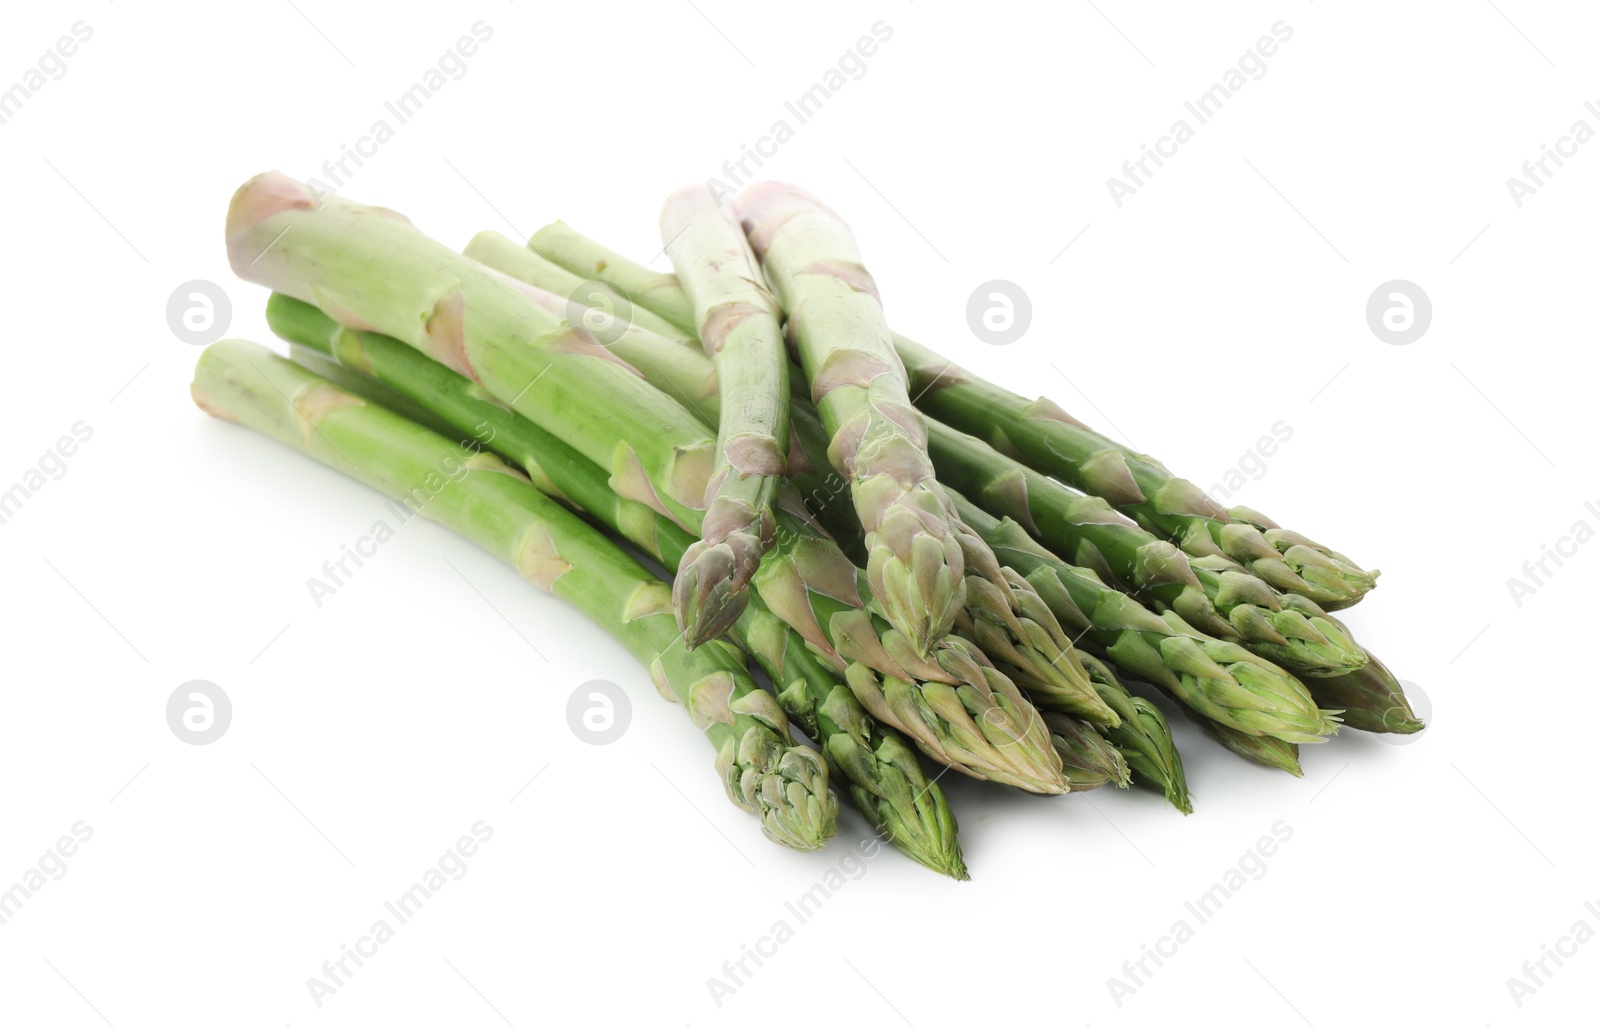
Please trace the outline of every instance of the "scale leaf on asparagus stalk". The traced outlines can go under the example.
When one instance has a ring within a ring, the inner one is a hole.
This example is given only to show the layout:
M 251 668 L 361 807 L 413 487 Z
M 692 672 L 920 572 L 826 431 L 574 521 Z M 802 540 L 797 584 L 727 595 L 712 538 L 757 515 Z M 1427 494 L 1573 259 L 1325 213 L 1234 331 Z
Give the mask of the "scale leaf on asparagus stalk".
M 691 651 L 680 645 L 666 586 L 601 534 L 534 488 L 527 478 L 493 455 L 436 434 L 351 393 L 256 344 L 229 339 L 209 347 L 200 357 L 192 390 L 195 403 L 210 414 L 251 427 L 397 499 L 418 502 L 422 515 L 455 531 L 506 561 L 531 583 L 573 605 L 644 662 L 661 694 L 680 703 L 717 751 L 716 764 L 730 801 L 759 817 L 763 831 L 773 840 L 800 851 L 820 848 L 833 833 L 838 803 L 828 789 L 827 767 L 815 751 L 793 743 L 785 715 L 772 696 L 756 687 L 730 645 L 720 643 Z
M 674 600 L 680 622 L 695 645 L 722 626 L 716 618 L 701 615 L 706 606 L 725 607 L 724 593 L 744 591 L 775 535 L 774 509 L 783 485 L 789 439 L 788 411 L 789 373 L 777 302 L 762 282 L 761 272 L 739 226 L 703 185 L 692 185 L 672 195 L 661 214 L 661 234 L 682 285 L 694 305 L 700 340 L 715 366 L 720 402 L 716 467 L 708 484 L 701 535 L 683 556 L 674 582 Z
M 867 572 L 874 593 L 890 622 L 902 630 L 919 652 L 926 655 L 951 628 L 964 600 L 963 552 L 953 536 L 951 514 L 934 480 L 922 419 L 910 402 L 904 369 L 893 350 L 876 287 L 844 222 L 807 192 L 781 183 L 761 183 L 744 192 L 736 204 L 749 241 L 787 314 L 786 330 L 810 385 L 811 396 L 831 436 L 829 455 L 833 466 L 847 481 L 867 537 Z

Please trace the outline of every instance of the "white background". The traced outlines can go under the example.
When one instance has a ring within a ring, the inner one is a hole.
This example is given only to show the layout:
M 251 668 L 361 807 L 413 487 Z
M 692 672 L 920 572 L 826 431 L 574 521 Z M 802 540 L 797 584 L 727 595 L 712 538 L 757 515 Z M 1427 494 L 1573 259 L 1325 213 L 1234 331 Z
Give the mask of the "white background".
M 12 1023 L 914 1023 L 1571 1023 L 1592 1018 L 1600 945 L 1585 946 L 1518 1010 L 1505 983 L 1600 901 L 1593 865 L 1594 628 L 1584 620 L 1600 545 L 1586 545 L 1518 608 L 1506 580 L 1595 511 L 1593 293 L 1600 142 L 1585 147 L 1518 209 L 1504 182 L 1600 100 L 1595 13 L 1573 3 L 1238 3 L 1220 15 L 1177 4 L 733 4 L 350 3 L 84 3 L 9 8 L 0 44 L 0 84 L 13 81 L 80 18 L 95 34 L 1 131 L 7 343 L 0 490 L 18 481 L 80 419 L 94 435 L 0 532 L 6 603 L 0 888 L 11 885 L 79 819 L 94 835 L 0 932 L 0 1018 Z M 718 1009 L 705 985 L 867 833 L 848 809 L 832 849 L 805 857 L 778 849 L 718 793 L 709 751 L 604 634 L 440 527 L 414 521 L 318 610 L 304 583 L 383 512 L 375 493 L 190 405 L 186 387 L 197 351 L 167 329 L 167 296 L 191 278 L 222 283 L 234 303 L 231 334 L 266 341 L 262 291 L 229 276 L 221 231 L 230 192 L 259 170 L 317 175 L 480 18 L 495 35 L 346 186 L 345 196 L 395 207 L 453 247 L 487 226 L 519 237 L 558 217 L 642 260 L 657 252 L 656 208 L 674 187 L 715 174 L 881 18 L 894 35 L 764 169 L 808 186 L 852 221 L 898 328 L 1019 391 L 1042 392 L 1209 488 L 1280 418 L 1295 435 L 1236 497 L 1384 572 L 1380 587 L 1347 621 L 1431 706 L 1436 727 L 1403 747 L 1352 732 L 1303 753 L 1305 780 L 1250 767 L 1176 721 L 1196 805 L 1186 819 L 1141 790 L 1039 799 L 945 776 L 974 881 L 958 886 L 885 851 Z M 1104 185 L 1281 18 L 1295 33 L 1253 80 L 1120 210 Z M 320 1011 L 305 986 L 479 819 L 494 839 Z M 1293 840 L 1119 1010 L 1106 986 L 1279 820 Z M 973 339 L 963 311 L 976 284 L 999 277 L 1029 291 L 1035 320 L 1020 343 L 996 349 Z M 567 696 L 591 678 L 620 682 L 634 699 L 632 728 L 615 745 L 587 746 L 566 725 Z M 1396 277 L 1426 289 L 1435 319 L 1418 343 L 1386 345 L 1365 324 L 1367 296 Z M 185 745 L 166 725 L 167 696 L 199 677 L 232 696 L 233 725 L 215 744 Z

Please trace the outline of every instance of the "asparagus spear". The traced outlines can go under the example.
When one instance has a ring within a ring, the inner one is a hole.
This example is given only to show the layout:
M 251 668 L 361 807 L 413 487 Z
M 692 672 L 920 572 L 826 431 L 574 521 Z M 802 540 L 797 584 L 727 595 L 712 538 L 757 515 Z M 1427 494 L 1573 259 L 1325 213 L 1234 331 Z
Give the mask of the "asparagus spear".
M 1026 576 L 1066 628 L 1078 633 L 1079 645 L 1094 650 L 1130 674 L 1150 682 L 1206 718 L 1247 734 L 1275 736 L 1292 742 L 1317 742 L 1335 729 L 1335 722 L 1313 700 L 1301 683 L 1279 667 L 1232 642 L 1201 635 L 1177 618 L 1157 616 L 1126 594 L 1104 584 L 1091 570 L 1071 567 L 1038 544 L 1014 521 L 997 519 L 956 493 L 953 498 L 964 520 L 987 540 L 999 558 L 1014 570 Z
M 681 343 L 677 339 L 685 334 L 667 326 L 677 337 L 661 334 L 635 318 L 634 323 L 612 323 L 607 334 L 606 349 L 636 369 L 655 387 L 674 398 L 707 426 L 716 428 L 720 407 L 717 398 L 718 387 L 714 368 L 701 349 L 698 338 L 691 336 Z M 525 294 L 552 315 L 564 318 L 573 305 L 569 295 L 560 290 L 566 284 L 560 276 L 575 277 L 531 251 L 494 232 L 481 232 L 470 242 L 463 255 L 522 284 Z
M 827 767 L 815 752 L 792 742 L 786 717 L 770 695 L 756 687 L 730 646 L 720 643 L 691 652 L 678 644 L 666 587 L 603 536 L 535 490 L 521 474 L 487 452 L 471 452 L 252 343 L 229 339 L 209 347 L 200 357 L 192 390 L 196 404 L 215 416 L 239 422 L 349 474 L 395 499 L 426 496 L 421 512 L 500 556 L 533 584 L 569 602 L 610 633 L 647 666 L 660 692 L 680 702 L 717 750 L 717 767 L 730 800 L 758 817 L 768 838 L 800 851 L 820 848 L 834 832 L 837 804 L 827 785 Z
M 1297 593 L 1330 610 L 1355 604 L 1373 585 L 1378 573 L 1364 571 L 1347 558 L 1275 524 L 1248 508 L 1225 510 L 1194 484 L 1171 474 L 1162 464 L 1102 437 L 1047 399 L 1030 401 L 971 374 L 911 340 L 897 335 L 896 348 L 910 374 L 920 410 L 952 427 L 983 438 L 1031 468 L 1105 500 L 1149 532 L 1168 539 L 1192 557 L 1222 556 L 1234 561 L 1280 591 Z
M 495 231 L 490 230 L 477 233 L 463 250 L 463 255 L 490 266 L 497 266 L 509 259 L 519 260 L 526 274 L 513 276 L 563 299 L 593 306 L 580 291 L 584 285 L 598 279 L 583 277 L 539 256 L 520 244 Z M 681 330 L 659 315 L 644 307 L 633 303 L 631 296 L 626 296 L 631 309 L 627 313 L 626 324 L 658 334 L 680 344 L 699 348 L 699 341 L 692 333 Z
M 964 599 L 963 553 L 952 532 L 953 517 L 935 484 L 921 417 L 910 402 L 904 369 L 893 351 L 876 287 L 844 222 L 802 189 L 777 183 L 762 183 L 746 191 L 738 201 L 739 216 L 760 263 L 789 316 L 786 326 L 831 439 L 829 453 L 833 466 L 850 484 L 852 498 L 866 532 L 870 586 L 889 620 L 907 635 L 918 652 L 925 655 L 949 632 Z
M 529 241 L 529 248 L 552 263 L 584 278 L 604 281 L 620 289 L 629 296 L 631 302 L 656 314 L 682 332 L 694 334 L 699 328 L 693 305 L 675 275 L 652 270 L 602 247 L 573 230 L 563 222 L 557 221 L 540 229 Z
M 893 335 L 896 350 L 913 379 L 918 405 L 933 417 L 997 443 L 996 448 L 1019 454 L 1036 469 L 1117 504 L 1150 532 L 1167 537 L 1195 556 L 1226 554 L 1282 591 L 1301 594 L 1331 610 L 1351 605 L 1372 587 L 1378 573 L 1364 571 L 1344 556 L 1279 526 L 1245 506 L 1219 512 L 1192 484 L 1176 478 L 1157 461 L 1105 440 L 1042 398 L 1032 404 L 983 381 L 897 333 Z M 674 280 L 616 254 L 559 223 L 537 233 L 529 245 L 556 263 L 573 268 L 589 266 L 600 279 L 640 290 L 653 310 L 671 310 L 683 302 Z M 1016 432 L 1031 432 L 1026 451 L 1019 442 L 1007 447 L 997 435 L 996 418 Z M 1133 500 L 1135 491 L 1146 499 Z
M 1101 696 L 1121 716 L 1118 727 L 1097 729 L 1122 755 L 1137 782 L 1160 793 L 1185 816 L 1193 812 L 1181 759 L 1172 738 L 1170 726 L 1158 708 L 1148 700 L 1131 694 L 1110 666 L 1090 653 L 1084 652 L 1079 655 Z
M 919 684 L 935 689 L 935 700 L 916 732 L 907 732 L 930 757 L 948 764 L 968 756 L 964 772 L 1046 792 L 1064 790 L 1059 768 L 1036 713 L 1014 693 L 1016 687 L 967 650 L 952 649 L 933 661 L 917 661 L 915 668 L 933 677 L 930 685 L 916 681 L 913 672 L 887 655 L 910 648 L 878 621 L 862 629 L 860 615 L 845 617 L 851 599 L 860 604 L 861 583 L 853 577 L 837 586 L 846 599 L 818 595 L 817 606 L 805 604 L 796 620 L 808 629 L 797 641 L 821 640 L 815 657 L 881 709 L 890 703 L 885 691 L 893 687 L 897 708 L 906 709 L 906 691 Z M 522 467 L 541 489 L 601 518 L 617 532 L 670 564 L 692 539 L 668 520 L 638 503 L 614 503 L 602 470 L 536 425 L 495 403 L 481 388 L 396 341 L 378 334 L 345 330 L 310 305 L 277 294 L 268 303 L 268 323 L 274 332 L 291 342 L 315 348 L 374 377 L 412 403 L 428 408 L 463 438 L 474 439 Z M 900 801 L 907 790 L 918 802 L 900 805 L 894 813 L 908 825 L 923 824 L 922 834 L 908 839 L 906 848 L 930 853 L 932 862 L 951 867 L 960 861 L 953 837 L 942 841 L 937 832 L 945 808 L 943 796 L 922 786 L 903 766 L 907 789 L 897 785 L 893 767 L 884 765 L 856 783 L 884 801 Z M 822 579 L 856 572 L 839 553 L 814 537 L 792 530 L 786 537 L 809 539 L 805 549 L 823 570 Z M 808 568 L 785 567 L 779 597 L 808 596 Z M 837 711 L 841 727 L 857 722 L 841 699 L 819 692 L 808 697 L 818 707 Z M 753 644 L 756 634 L 741 616 L 731 634 Z M 858 651 L 889 671 L 894 681 L 852 658 Z M 888 746 L 883 763 L 901 764 L 896 747 Z M 751 604 L 771 613 L 758 590 L 751 590 Z M 827 736 L 817 738 L 827 752 L 837 743 Z M 785 652 L 806 652 L 806 645 L 790 643 Z M 767 562 L 782 561 L 782 553 L 768 553 Z M 791 709 L 791 715 L 804 724 L 809 717 Z M 794 681 L 789 670 L 773 680 Z M 873 735 L 872 749 L 884 748 Z M 852 763 L 840 761 L 847 774 Z
M 1246 759 L 1259 765 L 1288 772 L 1296 777 L 1303 777 L 1303 770 L 1299 762 L 1299 748 L 1297 744 L 1268 736 L 1250 735 L 1225 726 L 1215 721 L 1191 713 L 1191 718 L 1198 722 L 1217 742 Z
M 1013 518 L 1061 558 L 1096 571 L 1103 579 L 1176 614 L 1196 630 L 1212 637 L 1233 640 L 1294 673 L 1307 676 L 1332 676 L 1351 672 L 1366 662 L 1366 656 L 1339 625 L 1311 601 L 1295 594 L 1283 595 L 1221 557 L 1191 558 L 1116 513 L 1104 500 L 1076 493 L 992 449 L 981 441 L 936 422 L 929 422 L 929 445 L 943 478 L 993 515 Z
M 230 260 L 238 275 L 321 307 L 343 325 L 386 332 L 480 383 L 490 394 L 564 439 L 611 472 L 614 490 L 670 516 L 693 532 L 701 528 L 705 493 L 715 454 L 715 442 L 691 413 L 642 380 L 636 371 L 586 333 L 545 310 L 527 287 L 434 243 L 398 215 L 331 196 L 317 203 L 303 185 L 275 172 L 256 177 L 239 190 L 230 209 L 227 234 Z M 744 595 L 733 588 L 706 595 L 696 637 L 712 637 L 737 617 Z
M 784 482 L 785 456 L 788 445 L 788 369 L 777 302 L 761 282 L 760 271 L 739 227 L 715 202 L 703 184 L 684 188 L 668 199 L 661 216 L 661 234 L 695 309 L 701 341 L 714 363 L 721 399 L 717 441 L 718 463 L 708 485 L 701 535 L 683 556 L 673 589 L 680 624 L 694 633 L 701 594 L 743 590 L 775 535 L 774 508 Z
M 1380 733 L 1412 734 L 1423 730 L 1426 725 L 1414 712 L 1399 681 L 1370 650 L 1366 650 L 1368 661 L 1358 670 L 1336 677 L 1308 680 L 1307 685 L 1322 704 L 1343 709 L 1342 720 L 1346 725 L 1361 730 Z
M 1042 715 L 1050 732 L 1052 743 L 1062 758 L 1065 773 L 1073 791 L 1085 791 L 1113 782 L 1120 788 L 1128 787 L 1130 776 L 1128 765 L 1116 747 L 1099 734 L 1094 726 L 1078 718 L 1052 711 L 1044 711 Z

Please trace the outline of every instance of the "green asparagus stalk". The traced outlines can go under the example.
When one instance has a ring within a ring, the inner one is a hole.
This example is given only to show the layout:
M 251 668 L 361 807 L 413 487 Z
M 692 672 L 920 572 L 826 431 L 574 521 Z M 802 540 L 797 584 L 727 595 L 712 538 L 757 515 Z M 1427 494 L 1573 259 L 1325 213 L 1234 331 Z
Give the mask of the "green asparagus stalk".
M 1204 636 L 1175 616 L 1159 617 L 1126 594 L 1104 584 L 1092 571 L 1070 566 L 1034 541 L 1015 521 L 997 519 L 959 494 L 952 495 L 964 521 L 986 539 L 999 559 L 1030 582 L 1066 630 L 1076 633 L 1080 647 L 1094 650 L 1131 675 L 1149 681 L 1195 712 L 1234 730 L 1297 742 L 1317 742 L 1337 728 L 1332 716 L 1319 708 L 1301 683 L 1279 667 L 1232 642 Z
M 638 372 L 584 331 L 543 308 L 533 290 L 433 242 L 396 214 L 331 196 L 315 200 L 303 184 L 271 172 L 253 179 L 238 191 L 230 208 L 227 234 L 230 259 L 238 275 L 318 306 L 343 325 L 383 332 L 421 350 L 453 370 L 480 383 L 493 396 L 560 437 L 610 472 L 614 490 L 669 516 L 694 533 L 702 527 L 705 495 L 715 456 L 715 442 L 694 415 L 641 379 Z M 737 617 L 744 593 L 731 589 L 712 594 L 698 612 L 706 623 L 696 637 L 709 637 Z
M 708 485 L 701 536 L 685 553 L 674 584 L 674 599 L 681 623 L 694 639 L 704 595 L 721 596 L 724 591 L 743 591 L 776 533 L 774 510 L 784 483 L 785 458 L 789 443 L 788 408 L 788 368 L 777 302 L 762 283 L 759 269 L 738 224 L 713 199 L 705 185 L 693 185 L 670 196 L 661 215 L 661 233 L 684 288 L 694 304 L 701 342 L 714 361 L 720 396 L 716 467 Z
M 1035 470 L 1105 500 L 1149 532 L 1172 541 L 1191 557 L 1228 557 L 1279 591 L 1299 594 L 1330 610 L 1352 605 L 1372 588 L 1378 573 L 1364 571 L 1347 558 L 1275 524 L 1248 508 L 1224 509 L 1193 483 L 1175 476 L 1156 460 L 1129 450 L 1096 433 L 1046 398 L 1030 401 L 971 374 L 911 340 L 897 335 L 895 345 L 910 375 L 920 410 L 952 427 L 980 437 Z
M 1062 758 L 1064 769 L 1072 791 L 1085 791 L 1113 782 L 1120 788 L 1126 788 L 1130 780 L 1129 767 L 1118 749 L 1099 734 L 1094 726 L 1078 718 L 1045 710 L 1042 715 L 1049 730 L 1052 743 Z
M 350 475 L 394 498 L 420 503 L 420 512 L 500 556 L 533 584 L 567 601 L 611 634 L 648 667 L 658 690 L 680 702 L 717 750 L 717 767 L 731 802 L 758 816 L 764 832 L 775 841 L 798 850 L 818 849 L 834 832 L 837 804 L 827 785 L 827 766 L 815 752 L 792 741 L 785 715 L 770 695 L 755 686 L 731 646 L 720 643 L 691 652 L 679 644 L 666 587 L 603 536 L 534 489 L 521 474 L 487 452 L 469 450 L 362 399 L 253 343 L 229 340 L 210 346 L 200 358 L 192 391 L 196 403 L 210 414 L 246 425 Z
M 1131 694 L 1108 663 L 1084 651 L 1080 657 L 1101 696 L 1121 716 L 1118 727 L 1097 729 L 1122 755 L 1136 782 L 1163 795 L 1169 803 L 1186 815 L 1193 812 L 1182 763 L 1165 716 L 1149 700 Z
M 525 267 L 525 275 L 514 276 L 528 283 L 570 302 L 592 307 L 594 298 L 582 292 L 585 285 L 600 280 L 598 276 L 582 277 L 539 256 L 524 246 L 495 231 L 484 231 L 473 237 L 463 251 L 464 256 L 490 266 L 496 266 L 509 259 L 516 259 Z M 632 303 L 631 296 L 623 295 L 630 302 L 625 318 L 626 324 L 663 336 L 676 343 L 699 349 L 699 340 L 692 334 L 679 329 L 659 315 L 642 306 Z
M 844 222 L 802 189 L 777 183 L 762 183 L 746 191 L 738 201 L 739 216 L 762 267 L 789 316 L 786 326 L 831 439 L 829 453 L 833 467 L 850 483 L 852 498 L 866 532 L 870 588 L 891 623 L 906 634 L 919 654 L 927 655 L 950 630 L 964 599 L 963 553 L 952 532 L 952 516 L 934 480 L 920 416 L 910 402 L 905 373 L 894 353 L 876 287 Z
M 670 335 L 664 335 L 636 318 L 631 322 L 617 320 L 614 314 L 599 314 L 604 328 L 605 346 L 611 353 L 636 369 L 651 384 L 673 398 L 711 429 L 717 426 L 720 407 L 715 370 L 694 336 L 680 342 L 684 334 L 667 325 Z M 521 284 L 525 295 L 554 316 L 565 318 L 574 305 L 574 297 L 560 291 L 574 275 L 493 231 L 482 232 L 475 236 L 462 255 Z M 580 307 L 598 297 L 577 292 L 576 305 Z
M 563 222 L 557 221 L 541 229 L 530 239 L 529 248 L 549 261 L 583 278 L 603 281 L 623 291 L 634 304 L 655 313 L 680 331 L 693 335 L 699 328 L 693 305 L 674 274 L 655 271 L 606 249 L 577 233 Z
M 996 517 L 1011 517 L 1060 557 L 1097 572 L 1105 580 L 1183 618 L 1195 630 L 1212 637 L 1239 642 L 1254 653 L 1298 675 L 1314 677 L 1346 674 L 1366 663 L 1366 656 L 1339 624 L 1309 600 L 1295 594 L 1281 595 L 1255 576 L 1241 571 L 1223 557 L 1192 558 L 1124 518 L 1102 499 L 1076 493 L 992 449 L 979 440 L 932 420 L 929 424 L 929 448 L 944 480 Z

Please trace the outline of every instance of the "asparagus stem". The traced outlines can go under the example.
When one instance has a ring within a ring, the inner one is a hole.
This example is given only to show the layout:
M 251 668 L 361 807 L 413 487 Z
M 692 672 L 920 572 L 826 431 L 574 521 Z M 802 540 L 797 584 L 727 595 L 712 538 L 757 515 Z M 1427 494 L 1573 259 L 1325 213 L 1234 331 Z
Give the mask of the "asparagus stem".
M 696 312 L 701 342 L 713 359 L 721 398 L 716 467 L 707 488 L 701 536 L 684 555 L 674 583 L 674 601 L 680 622 L 696 642 L 719 626 L 714 618 L 703 624 L 703 610 L 727 606 L 723 594 L 744 591 L 775 535 L 774 509 L 784 482 L 785 456 L 789 443 L 788 410 L 788 369 L 776 301 L 761 283 L 760 272 L 738 225 L 717 205 L 704 185 L 682 189 L 668 200 L 661 217 L 661 234 Z
M 602 535 L 536 491 L 522 475 L 489 453 L 465 448 L 361 398 L 254 343 L 230 340 L 211 345 L 200 357 L 192 390 L 197 405 L 215 416 L 239 422 L 346 473 L 394 498 L 417 502 L 423 515 L 456 531 L 512 565 L 528 581 L 570 603 L 611 634 L 648 667 L 659 691 L 681 703 L 717 751 L 717 767 L 731 802 L 758 816 L 768 838 L 798 850 L 818 849 L 833 834 L 837 803 L 828 788 L 826 765 L 815 752 L 792 741 L 783 712 L 769 694 L 756 687 L 731 647 L 720 643 L 691 652 L 679 644 L 666 587 Z
M 608 321 L 605 325 L 606 349 L 641 372 L 649 382 L 691 411 L 705 424 L 715 428 L 718 419 L 717 384 L 714 369 L 701 350 L 698 338 L 689 336 L 684 343 L 676 341 L 685 334 L 667 325 L 669 334 L 657 332 L 636 316 L 646 312 L 635 304 L 633 322 Z M 565 318 L 571 305 L 568 279 L 577 277 L 495 232 L 481 232 L 470 242 L 463 255 L 528 287 L 526 295 L 556 317 Z M 580 304 L 586 304 L 593 296 L 580 295 Z
M 952 427 L 983 438 L 1036 471 L 1104 499 L 1149 532 L 1170 540 L 1192 557 L 1227 557 L 1280 591 L 1299 594 L 1331 610 L 1354 604 L 1373 586 L 1377 573 L 1365 571 L 1347 559 L 1242 507 L 1228 512 L 1191 482 L 1172 475 L 1162 464 L 1102 437 L 1047 399 L 1029 400 L 982 380 L 907 338 L 896 335 L 896 348 L 910 374 L 920 410 Z
M 678 563 L 694 538 L 662 515 L 612 492 L 603 470 L 560 440 L 486 396 L 479 387 L 392 338 L 343 329 L 315 307 L 277 294 L 268 302 L 267 323 L 279 336 L 337 359 L 339 371 L 356 379 L 351 390 L 375 386 L 447 425 L 443 433 L 475 441 L 524 470 L 540 490 L 586 512 L 669 567 Z M 753 593 L 748 606 L 728 634 L 780 684 L 779 701 L 791 718 L 819 743 L 833 770 L 850 781 L 849 794 L 878 831 L 913 858 L 942 873 L 964 879 L 965 870 L 946 798 L 936 782 L 927 779 L 903 736 L 868 715 L 840 677 Z
M 747 191 L 738 202 L 739 214 L 756 255 L 789 316 L 786 326 L 831 439 L 829 454 L 834 467 L 850 484 L 853 502 L 866 532 L 869 582 L 889 621 L 905 633 L 919 652 L 926 655 L 949 630 L 964 600 L 963 554 L 951 528 L 953 518 L 934 481 L 921 418 L 909 400 L 905 372 L 893 350 L 876 287 L 844 222 L 802 189 L 765 182 Z
M 592 306 L 580 291 L 586 282 L 600 280 L 598 276 L 580 276 L 542 257 L 500 233 L 491 230 L 478 233 L 463 250 L 464 256 L 490 266 L 498 266 L 509 260 L 517 260 L 524 272 L 513 276 L 556 296 Z M 692 333 L 681 330 L 659 315 L 633 302 L 630 296 L 624 295 L 630 306 L 626 318 L 627 324 L 662 336 L 672 341 L 699 350 L 699 341 Z
M 539 230 L 529 241 L 529 248 L 551 262 L 586 279 L 602 280 L 617 287 L 629 296 L 631 302 L 655 313 L 682 332 L 693 334 L 699 329 L 693 305 L 675 275 L 655 271 L 610 251 L 577 233 L 563 222 L 557 221 Z

